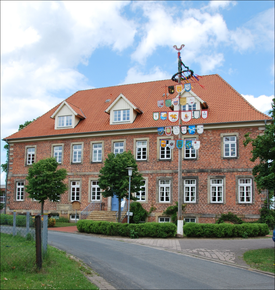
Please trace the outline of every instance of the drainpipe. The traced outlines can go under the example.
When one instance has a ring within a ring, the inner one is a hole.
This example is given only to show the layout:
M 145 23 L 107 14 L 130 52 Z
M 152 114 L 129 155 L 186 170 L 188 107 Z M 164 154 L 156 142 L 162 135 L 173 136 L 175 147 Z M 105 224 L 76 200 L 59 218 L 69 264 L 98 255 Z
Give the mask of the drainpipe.
M 8 181 L 9 167 L 9 160 L 10 150 L 10 146 L 8 142 L 8 155 L 7 166 L 6 179 L 5 194 L 5 201 L 4 214 L 6 214 L 7 200 L 7 185 Z

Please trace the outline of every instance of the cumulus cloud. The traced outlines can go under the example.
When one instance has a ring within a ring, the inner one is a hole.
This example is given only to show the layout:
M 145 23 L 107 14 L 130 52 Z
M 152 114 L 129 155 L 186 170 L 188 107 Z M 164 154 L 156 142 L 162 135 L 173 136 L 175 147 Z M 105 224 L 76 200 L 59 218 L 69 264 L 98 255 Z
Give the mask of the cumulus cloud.
M 207 6 L 208 9 L 212 10 L 216 11 L 215 10 L 228 8 L 232 6 L 235 6 L 237 4 L 236 1 L 228 1 L 224 0 L 220 1 L 215 0 L 211 0 Z
M 263 95 L 258 96 L 260 97 L 256 97 L 252 95 L 244 95 L 242 94 L 243 97 L 258 110 L 262 112 L 267 114 L 272 108 L 271 103 L 272 105 L 272 100 L 274 97 L 274 95 L 269 96 Z

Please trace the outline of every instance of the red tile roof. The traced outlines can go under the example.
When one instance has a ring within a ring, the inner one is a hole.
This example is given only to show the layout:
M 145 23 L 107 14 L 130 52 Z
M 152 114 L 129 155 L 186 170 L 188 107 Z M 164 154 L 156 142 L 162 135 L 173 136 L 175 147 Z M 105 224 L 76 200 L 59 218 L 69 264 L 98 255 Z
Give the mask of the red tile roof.
M 28 126 L 5 139 L 6 140 L 37 137 L 48 136 L 64 135 L 75 133 L 83 133 L 118 130 L 146 128 L 156 128 L 156 133 L 158 127 L 169 126 L 174 124 L 169 121 L 153 120 L 153 112 L 162 111 L 170 111 L 168 107 L 158 108 L 157 101 L 164 99 L 165 86 L 176 85 L 172 80 L 157 81 L 124 85 L 79 91 L 65 100 L 72 106 L 72 108 L 85 117 L 76 127 L 71 129 L 55 130 L 54 125 L 55 120 L 50 118 L 60 104 L 40 117 Z M 251 121 L 257 121 L 271 118 L 257 110 L 227 83 L 218 74 L 200 77 L 199 83 L 196 82 L 192 83 L 192 91 L 199 97 L 208 104 L 208 119 L 193 119 L 186 125 L 199 124 L 206 124 Z M 110 125 L 110 115 L 104 112 L 110 105 L 120 94 L 123 94 L 129 101 L 139 108 L 143 113 L 138 115 L 135 121 L 131 124 L 122 124 Z M 175 98 L 177 93 L 175 93 L 167 98 Z M 110 102 L 105 101 L 110 98 Z M 200 85 L 204 86 L 203 89 Z

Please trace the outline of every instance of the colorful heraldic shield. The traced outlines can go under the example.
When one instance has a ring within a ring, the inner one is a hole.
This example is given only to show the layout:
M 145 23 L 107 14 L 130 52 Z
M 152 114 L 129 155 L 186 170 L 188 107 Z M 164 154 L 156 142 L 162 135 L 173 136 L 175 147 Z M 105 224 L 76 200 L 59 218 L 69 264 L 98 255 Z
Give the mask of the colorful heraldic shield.
M 186 83 L 185 85 L 184 83 L 184 88 L 186 92 L 189 92 L 191 89 L 191 84 L 190 83 Z
M 179 135 L 180 131 L 180 127 L 178 126 L 173 126 L 173 134 L 175 135 Z
M 180 83 L 180 85 L 176 85 L 176 89 L 177 93 L 181 93 L 183 89 L 183 87 Z
M 174 149 L 175 147 L 175 140 L 168 140 L 168 144 L 167 147 L 171 148 L 169 149 Z
M 202 125 L 197 125 L 197 132 L 198 134 L 202 134 L 204 131 L 204 126 Z
M 192 140 L 185 140 L 185 148 L 188 149 L 192 148 Z
M 159 112 L 154 112 L 153 114 L 153 118 L 156 122 L 159 118 Z
M 166 107 L 171 107 L 172 103 L 171 99 L 167 99 L 166 101 L 165 99 L 165 103 Z
M 201 115 L 202 113 L 202 118 L 205 119 L 208 117 L 208 110 L 202 110 Z
M 172 128 L 170 125 L 169 127 L 165 127 L 165 133 L 168 137 L 169 136 L 172 134 Z
M 174 98 L 173 100 L 172 98 L 172 103 L 175 107 L 176 106 L 179 104 L 179 99 L 178 98 Z
M 194 140 L 196 141 L 193 141 L 192 145 L 195 150 L 198 150 L 200 147 L 200 141 Z
M 185 104 L 186 106 L 187 99 L 186 101 L 186 97 L 182 97 L 181 99 L 180 97 L 180 105 L 184 106 Z
M 167 112 L 161 112 L 160 115 L 160 119 L 162 120 L 166 120 L 167 118 Z
M 187 103 L 192 106 L 193 106 L 195 102 L 195 98 L 193 97 L 187 97 Z
M 166 144 L 167 140 L 161 140 L 161 141 L 160 143 L 161 147 L 165 148 L 166 146 Z
M 177 122 L 179 118 L 179 112 L 173 112 L 175 111 L 171 112 L 168 112 L 168 117 L 169 121 L 173 122 Z
M 181 126 L 181 130 L 182 134 L 186 134 L 187 132 L 187 126 Z
M 195 125 L 190 125 L 189 127 L 188 125 L 188 130 L 189 134 L 193 134 L 191 135 L 195 134 Z
M 193 118 L 196 119 L 200 118 L 200 110 L 194 110 L 193 113 Z
M 183 147 L 183 140 L 177 140 L 176 145 L 176 146 L 178 149 L 182 149 Z
M 159 100 L 157 103 L 158 107 L 161 108 L 164 106 L 164 100 Z
M 164 133 L 164 127 L 159 127 L 158 129 L 158 133 L 159 135 L 163 135 Z
M 182 121 L 187 122 L 189 122 L 192 118 L 192 111 L 183 111 L 185 112 L 181 112 L 181 117 Z

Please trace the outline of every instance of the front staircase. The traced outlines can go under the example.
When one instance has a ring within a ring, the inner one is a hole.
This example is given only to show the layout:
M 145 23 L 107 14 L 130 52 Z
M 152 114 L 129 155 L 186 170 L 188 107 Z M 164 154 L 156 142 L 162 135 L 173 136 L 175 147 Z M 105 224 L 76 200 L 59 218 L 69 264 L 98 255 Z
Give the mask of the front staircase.
M 92 211 L 87 218 L 87 220 L 102 221 L 116 222 L 117 221 L 116 212 L 114 211 Z

